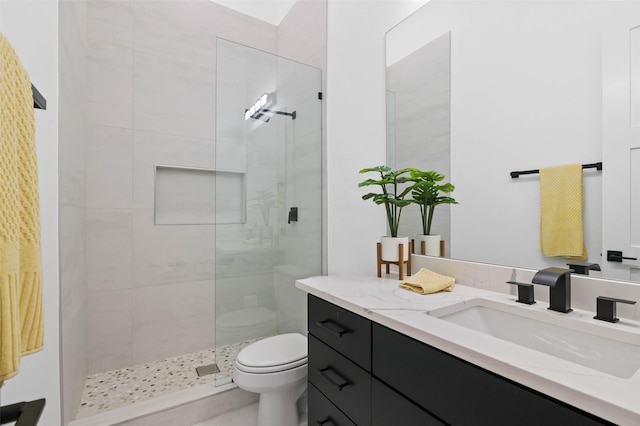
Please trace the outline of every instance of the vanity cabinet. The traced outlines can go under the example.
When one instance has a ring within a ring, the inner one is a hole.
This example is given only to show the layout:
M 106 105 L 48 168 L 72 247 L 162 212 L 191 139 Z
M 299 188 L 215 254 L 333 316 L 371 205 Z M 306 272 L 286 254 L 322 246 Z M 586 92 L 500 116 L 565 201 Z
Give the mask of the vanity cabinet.
M 386 426 L 391 424 L 406 425 L 533 425 L 548 424 L 589 426 L 612 424 L 540 393 L 504 378 L 309 294 L 309 337 L 308 367 L 309 375 L 309 425 L 363 425 Z
M 308 425 L 367 425 L 371 424 L 371 321 L 309 294 L 308 301 L 308 355 L 308 371 L 310 395 L 313 395 L 316 391 L 326 398 L 327 405 L 324 400 L 319 404 L 314 404 L 314 399 L 309 396 Z M 335 415 L 336 411 L 345 416 L 340 418 Z M 320 399 L 316 393 L 315 400 Z
M 374 323 L 372 327 L 372 372 L 379 379 L 414 401 L 448 424 L 455 425 L 575 425 L 587 426 L 612 424 L 603 420 L 469 363 L 395 331 Z
M 442 424 L 412 402 L 372 376 L 372 321 L 309 294 L 308 301 L 309 355 L 308 359 L 309 391 L 308 425 L 365 425 L 386 426 L 397 423 L 400 417 L 403 425 L 429 426 Z

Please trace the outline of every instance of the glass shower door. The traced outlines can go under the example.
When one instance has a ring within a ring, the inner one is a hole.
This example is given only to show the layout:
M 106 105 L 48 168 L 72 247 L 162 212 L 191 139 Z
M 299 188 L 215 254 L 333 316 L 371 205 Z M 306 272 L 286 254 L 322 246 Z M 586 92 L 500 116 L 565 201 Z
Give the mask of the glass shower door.
M 216 362 L 221 371 L 216 378 L 217 385 L 231 381 L 232 364 L 238 351 L 249 343 L 271 335 L 293 332 L 306 333 L 306 298 L 304 292 L 295 288 L 295 279 L 321 274 L 321 102 L 318 95 L 321 89 L 321 71 L 316 68 L 219 38 L 217 44 L 216 166 L 215 293 L 215 323 Z

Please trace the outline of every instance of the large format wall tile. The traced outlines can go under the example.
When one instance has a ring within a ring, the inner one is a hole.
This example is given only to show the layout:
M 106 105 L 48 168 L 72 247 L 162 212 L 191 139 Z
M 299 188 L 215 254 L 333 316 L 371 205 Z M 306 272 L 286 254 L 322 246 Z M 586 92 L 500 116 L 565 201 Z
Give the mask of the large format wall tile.
M 326 39 L 322 36 L 326 34 L 327 18 L 327 3 L 323 1 L 304 1 L 297 1 L 278 27 L 278 54 L 284 57 L 319 68 L 325 69 L 326 61 Z
M 117 369 L 132 365 L 132 289 L 88 293 L 88 310 L 91 314 L 88 321 L 89 327 L 88 344 L 89 374 Z
M 219 303 L 215 312 L 218 319 L 226 313 L 241 310 L 247 308 L 253 308 L 257 306 L 263 307 L 275 312 L 277 309 L 274 288 L 274 275 L 272 271 L 274 265 L 272 265 L 269 271 L 239 274 L 229 277 L 217 277 L 215 284 L 215 290 L 217 299 Z
M 86 14 L 89 49 L 87 68 L 87 134 L 77 133 L 77 141 L 89 140 L 86 151 L 76 151 L 76 157 L 66 159 L 82 166 L 87 162 L 86 199 L 69 199 L 70 203 L 88 204 L 86 239 L 89 333 L 89 371 L 98 372 L 214 346 L 215 227 L 210 225 L 154 225 L 154 182 L 156 165 L 214 169 L 216 165 L 223 170 L 246 171 L 247 153 L 243 138 L 243 109 L 262 93 L 269 90 L 264 81 L 251 80 L 252 72 L 219 83 L 237 94 L 239 87 L 248 87 L 247 100 L 233 98 L 228 111 L 218 117 L 225 126 L 216 142 L 216 38 L 222 38 L 275 54 L 278 46 L 276 27 L 206 0 L 176 1 L 89 1 Z M 244 291 L 228 297 L 242 307 L 255 296 L 271 308 L 274 303 L 271 273 L 274 264 L 282 263 L 283 252 L 262 247 L 246 249 L 241 240 L 247 236 L 243 226 L 226 225 L 234 235 L 233 243 L 220 250 L 221 274 L 237 276 L 221 282 L 220 291 L 235 291 L 240 284 Z M 274 154 L 262 139 L 255 142 L 265 145 L 257 153 L 259 166 L 253 171 L 255 178 L 247 185 L 259 187 L 264 179 L 281 184 L 285 178 L 274 172 Z M 83 169 L 66 177 L 68 184 L 84 188 Z M 255 232 L 262 220 L 257 209 L 253 208 Z M 267 58 L 259 70 L 265 70 L 277 59 Z M 284 123 L 285 117 L 277 117 L 273 122 Z M 306 250 L 299 250 L 299 255 L 306 258 Z M 234 58 L 242 62 L 244 53 Z M 77 106 L 74 115 L 83 111 Z
M 88 2 L 87 7 L 87 21 L 88 39 L 89 43 L 104 42 L 132 48 L 134 43 L 134 2 L 130 1 L 104 0 L 93 0 Z
M 73 419 L 76 415 L 83 391 L 88 370 L 88 361 L 87 350 L 88 346 L 87 299 L 86 295 L 75 311 L 65 304 L 61 312 L 62 316 L 60 320 L 62 333 L 61 334 L 61 361 L 63 377 L 62 384 L 62 395 L 64 416 L 65 420 L 62 424 L 68 424 L 68 420 Z
M 215 133 L 215 71 L 213 67 L 192 64 L 169 58 L 136 52 L 134 70 L 134 129 L 139 130 L 213 140 Z
M 135 20 L 136 24 L 135 39 L 135 47 L 136 51 L 172 59 L 177 61 L 201 65 L 211 68 L 215 66 L 215 39 L 216 29 L 207 17 L 211 16 L 211 4 L 206 1 L 163 1 L 135 1 Z
M 86 237 L 85 220 L 86 190 L 86 95 L 87 91 L 86 74 L 87 65 L 86 2 L 60 2 L 58 10 L 59 26 L 58 30 L 59 90 L 58 104 L 51 107 L 58 112 L 58 158 L 51 161 L 58 161 L 59 178 L 58 199 L 59 203 L 60 299 L 60 371 L 62 410 L 62 424 L 67 424 L 75 415 L 79 406 L 87 372 L 87 337 L 88 333 L 85 246 Z M 51 112 L 43 111 L 42 119 L 52 120 Z M 50 334 L 55 323 L 45 325 L 45 332 Z M 50 369 L 57 369 L 58 365 L 50 365 Z M 45 282 L 47 286 L 53 283 Z
M 65 307 L 72 311 L 86 298 L 86 266 L 84 253 L 86 253 L 85 242 L 86 234 L 85 221 L 85 209 L 81 207 L 61 205 L 59 208 L 60 212 L 60 279 L 63 284 L 60 288 L 60 298 Z M 65 309 L 63 316 L 67 313 Z
M 181 282 L 213 279 L 215 274 L 214 246 L 215 242 L 213 225 L 166 225 L 154 226 L 153 210 L 134 210 L 133 232 L 134 238 L 134 267 L 133 271 L 134 287 L 142 287 Z
M 242 14 L 221 5 L 213 3 L 208 11 L 207 20 L 212 27 L 216 29 L 216 36 L 228 40 L 256 49 L 275 54 L 277 51 L 278 40 L 277 35 L 277 27 L 273 25 L 247 15 Z
M 84 100 L 80 101 L 74 96 L 60 96 L 59 103 L 59 138 L 60 142 L 59 157 L 59 205 L 72 205 L 83 208 L 86 203 L 86 119 L 84 112 Z
M 87 284 L 90 291 L 94 292 L 99 291 L 132 288 L 133 255 L 133 248 L 132 209 L 87 209 Z
M 141 363 L 214 347 L 214 297 L 215 291 L 213 279 L 204 281 L 184 282 L 174 284 L 134 289 L 133 296 L 133 302 L 134 322 L 133 326 L 134 344 L 134 363 Z
M 158 133 L 135 131 L 134 136 L 133 169 L 133 189 L 134 193 L 133 204 L 136 209 L 152 209 L 154 205 L 154 188 L 155 166 L 160 165 L 213 169 L 215 164 L 215 149 L 213 139 L 197 139 Z
M 87 122 L 103 125 L 127 128 L 132 128 L 133 104 L 133 49 L 106 43 L 92 43 L 89 47 L 89 54 L 87 68 Z
M 247 172 L 247 154 L 246 144 L 236 139 L 217 139 L 215 149 L 218 160 L 216 167 L 221 170 L 239 172 Z
M 137 1 L 135 5 L 135 47 L 136 51 L 172 58 L 186 62 L 208 66 L 215 66 L 215 38 L 220 37 L 275 54 L 277 47 L 277 27 L 255 18 L 237 12 L 229 8 L 205 0 L 191 1 L 168 1 Z
M 87 207 L 92 208 L 132 208 L 133 144 L 132 130 L 94 125 L 89 125 L 87 133 Z

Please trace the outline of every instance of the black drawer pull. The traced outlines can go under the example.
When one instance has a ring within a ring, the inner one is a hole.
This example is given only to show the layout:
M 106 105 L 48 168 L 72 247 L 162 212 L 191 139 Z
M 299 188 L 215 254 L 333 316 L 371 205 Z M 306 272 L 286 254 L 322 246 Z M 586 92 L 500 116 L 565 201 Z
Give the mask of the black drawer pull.
M 325 367 L 327 368 L 319 369 L 319 371 L 323 377 L 333 385 L 338 388 L 339 391 L 342 391 L 343 388 L 351 384 L 348 380 L 343 377 L 331 367 Z
M 326 419 L 321 421 L 317 421 L 317 424 L 320 426 L 335 426 L 335 423 L 330 419 L 332 418 L 328 417 Z
M 326 330 L 332 334 L 337 337 L 343 337 L 341 336 L 350 332 L 351 331 L 341 326 L 340 324 L 336 323 L 330 319 L 322 321 L 316 321 L 314 324 Z

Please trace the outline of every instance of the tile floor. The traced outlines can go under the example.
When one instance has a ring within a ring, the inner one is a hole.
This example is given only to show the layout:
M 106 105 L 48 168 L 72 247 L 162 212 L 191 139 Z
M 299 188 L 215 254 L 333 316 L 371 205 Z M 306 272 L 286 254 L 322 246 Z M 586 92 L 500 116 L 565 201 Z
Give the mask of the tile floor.
M 93 375 L 87 378 L 77 418 L 82 418 L 124 406 L 198 385 L 222 381 L 226 378 L 230 379 L 235 358 L 240 350 L 255 340 L 251 340 L 230 345 L 219 348 L 217 356 L 214 349 L 210 349 L 175 357 Z M 200 366 L 214 363 L 216 361 L 221 373 L 198 377 L 195 369 Z
M 214 418 L 200 423 L 194 426 L 256 426 L 258 414 L 258 404 L 256 403 Z M 302 411 L 299 421 L 299 426 L 308 426 L 306 408 L 306 406 Z

